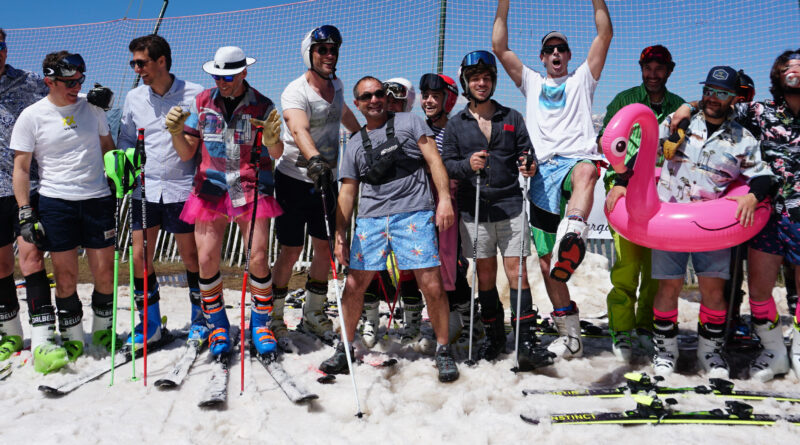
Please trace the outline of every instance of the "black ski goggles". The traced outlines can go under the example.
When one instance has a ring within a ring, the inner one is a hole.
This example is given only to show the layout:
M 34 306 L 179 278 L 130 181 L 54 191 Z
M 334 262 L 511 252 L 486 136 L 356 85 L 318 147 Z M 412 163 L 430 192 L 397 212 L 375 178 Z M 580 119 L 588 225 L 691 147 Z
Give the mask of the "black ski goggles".
M 482 64 L 496 67 L 496 60 L 493 54 L 487 51 L 480 50 L 478 51 L 474 51 L 469 53 L 463 58 L 461 66 L 464 67 L 474 66 L 482 63 Z
M 84 74 L 86 71 L 86 66 L 84 60 L 80 54 L 72 54 L 63 58 L 54 66 L 46 67 L 43 71 L 45 76 L 50 77 L 70 77 L 79 72 Z
M 390 95 L 399 100 L 403 100 L 407 98 L 408 92 L 407 88 L 401 84 L 396 82 L 384 82 L 382 85 L 384 90 Z
M 317 28 L 312 32 L 311 37 L 312 41 L 316 43 L 333 43 L 338 45 L 342 43 L 342 38 L 337 28 L 331 25 L 324 25 Z

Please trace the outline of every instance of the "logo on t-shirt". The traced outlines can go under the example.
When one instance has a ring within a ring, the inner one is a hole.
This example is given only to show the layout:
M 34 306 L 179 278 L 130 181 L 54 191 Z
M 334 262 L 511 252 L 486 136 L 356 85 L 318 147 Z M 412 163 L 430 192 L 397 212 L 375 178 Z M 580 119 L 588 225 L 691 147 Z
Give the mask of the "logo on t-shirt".
M 72 114 L 71 116 L 67 116 L 63 118 L 62 119 L 64 130 L 76 129 L 77 127 L 77 123 L 76 125 L 74 117 Z
M 539 101 L 540 106 L 547 109 L 561 109 L 565 108 L 566 102 L 566 96 L 565 92 L 566 82 L 565 82 L 557 86 L 542 85 Z

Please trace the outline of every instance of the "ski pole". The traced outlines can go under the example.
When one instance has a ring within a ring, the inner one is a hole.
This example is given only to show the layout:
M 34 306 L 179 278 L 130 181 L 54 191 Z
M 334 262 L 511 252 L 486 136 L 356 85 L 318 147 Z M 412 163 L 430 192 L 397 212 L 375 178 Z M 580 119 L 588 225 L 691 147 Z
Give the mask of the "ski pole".
M 728 310 L 726 315 L 726 319 L 724 335 L 723 350 L 727 348 L 728 343 L 732 335 L 733 312 L 736 302 L 738 301 L 737 294 L 739 290 L 736 285 L 742 266 L 742 260 L 741 262 L 743 248 L 741 244 L 734 247 L 734 267 L 731 276 L 731 289 L 729 297 L 729 301 Z
M 147 387 L 147 362 L 148 350 L 147 346 L 148 340 L 148 283 L 149 279 L 148 270 L 148 250 L 146 208 L 145 177 L 145 172 L 146 156 L 144 144 L 144 128 L 139 128 L 136 146 L 136 154 L 139 158 L 141 167 L 140 174 L 142 209 L 142 226 L 143 248 L 143 271 L 144 279 L 143 288 L 144 296 L 143 319 L 143 384 Z M 135 351 L 135 340 L 134 343 L 133 341 Z
M 104 155 L 104 164 L 107 175 L 114 183 L 115 201 L 115 214 L 114 266 L 112 310 L 112 328 L 110 381 L 109 386 L 113 386 L 115 373 L 116 335 L 119 279 L 119 266 L 121 246 L 120 228 L 120 210 L 123 198 L 125 194 L 129 171 L 128 172 L 125 154 L 123 150 L 114 150 Z
M 479 220 L 479 213 L 481 177 L 481 170 L 476 171 L 476 192 L 474 219 L 473 252 L 472 294 L 470 301 L 470 317 L 469 336 L 468 359 L 465 363 L 469 366 L 474 366 L 475 362 L 472 358 L 473 341 L 474 313 L 475 300 L 478 296 L 477 259 L 477 251 Z
M 127 217 L 128 221 L 128 251 L 129 273 L 130 304 L 131 310 L 131 340 L 130 349 L 132 368 L 132 374 L 131 381 L 136 381 L 140 380 L 136 377 L 135 352 L 135 336 L 134 336 L 136 308 L 134 290 L 134 263 L 132 245 L 133 245 L 132 234 L 132 211 L 133 205 L 131 197 L 129 195 L 128 204 L 128 213 Z
M 327 212 L 327 203 L 324 185 L 319 188 L 321 193 L 323 208 L 323 213 L 327 239 L 329 246 L 329 254 L 333 277 L 335 293 L 337 301 L 338 316 L 340 321 L 345 352 L 354 393 L 357 409 L 356 417 L 361 418 L 364 417 L 361 409 L 357 386 L 355 378 L 347 332 L 344 320 L 342 303 L 338 280 L 338 276 L 334 259 L 334 245 L 330 230 L 329 218 Z
M 527 196 L 529 185 L 529 178 L 524 178 L 522 212 L 521 211 L 522 220 L 521 233 L 520 231 L 521 243 L 518 269 L 517 292 L 515 342 L 516 368 L 519 368 L 519 349 L 520 327 L 521 303 L 522 298 L 521 294 L 522 286 L 523 270 L 525 235 L 527 228 Z
M 250 159 L 250 163 L 254 166 L 256 179 L 253 194 L 253 205 L 250 223 L 246 253 L 241 296 L 240 323 L 240 394 L 244 393 L 244 352 L 245 330 L 245 315 L 246 297 L 250 263 L 252 243 L 256 219 L 258 200 L 258 177 L 260 161 L 263 127 L 258 125 L 255 136 L 255 140 L 251 148 Z

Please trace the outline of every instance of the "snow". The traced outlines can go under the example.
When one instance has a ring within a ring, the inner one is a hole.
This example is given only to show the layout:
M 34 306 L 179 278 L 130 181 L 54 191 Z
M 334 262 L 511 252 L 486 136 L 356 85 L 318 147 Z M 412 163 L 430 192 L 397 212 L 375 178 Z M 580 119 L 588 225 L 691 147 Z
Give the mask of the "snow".
M 238 355 L 231 368 L 228 405 L 220 409 L 203 409 L 196 407 L 210 368 L 206 352 L 200 357 L 181 388 L 169 392 L 156 389 L 152 383 L 168 371 L 182 349 L 180 340 L 148 357 L 148 387 L 131 380 L 131 364 L 117 368 L 113 387 L 109 387 L 109 374 L 61 398 L 47 398 L 36 389 L 39 384 L 55 385 L 79 369 L 96 365 L 100 355 L 94 350 L 60 372 L 46 376 L 35 373 L 30 362 L 0 383 L 0 443 L 7 444 L 39 443 L 80 444 L 106 443 L 133 444 L 153 442 L 175 444 L 206 443 L 400 444 L 417 443 L 507 444 L 528 442 L 622 444 L 663 443 L 786 443 L 797 440 L 798 427 L 786 424 L 768 427 L 680 426 L 610 426 L 528 425 L 519 419 L 521 412 L 543 416 L 560 412 L 625 410 L 635 407 L 631 398 L 601 400 L 522 395 L 522 389 L 559 389 L 621 385 L 624 373 L 631 370 L 652 371 L 646 359 L 641 357 L 632 365 L 623 365 L 612 356 L 608 339 L 587 339 L 584 358 L 560 362 L 535 373 L 514 374 L 508 370 L 513 366 L 513 354 L 493 363 L 482 362 L 471 368 L 460 362 L 461 379 L 451 384 L 439 384 L 431 357 L 401 348 L 391 340 L 383 340 L 375 350 L 363 357 L 366 363 L 377 363 L 394 356 L 400 361 L 392 368 L 377 368 L 363 364 L 356 367 L 356 378 L 364 417 L 358 420 L 349 376 L 338 376 L 334 384 L 321 385 L 316 368 L 333 350 L 297 332 L 291 336 L 301 354 L 284 354 L 284 368 L 321 398 L 309 405 L 292 405 L 259 363 L 246 361 L 245 393 L 240 396 Z M 584 317 L 597 317 L 605 312 L 605 296 L 610 288 L 606 258 L 590 253 L 569 286 Z M 189 309 L 186 289 L 162 286 L 161 313 L 169 316 L 168 326 L 175 328 L 188 327 Z M 699 385 L 707 382 L 695 372 L 692 350 L 683 350 L 684 369 L 666 382 L 672 385 Z M 736 380 L 739 389 L 797 392 L 797 377 L 791 375 L 766 384 Z M 680 302 L 681 329 L 694 331 L 699 303 L 690 296 Z M 699 396 L 678 397 L 681 409 L 707 409 L 721 407 L 724 399 Z M 551 310 L 538 269 L 529 271 L 535 302 L 544 314 Z M 800 414 L 800 407 L 773 401 L 753 402 L 757 412 Z M 130 330 L 129 289 L 120 287 L 120 332 Z M 224 291 L 231 323 L 239 323 L 239 290 Z M 78 286 L 84 302 L 84 327 L 88 334 L 91 327 L 90 284 Z M 776 287 L 775 294 L 781 313 L 786 314 L 785 291 Z M 290 326 L 299 320 L 299 309 L 286 309 Z M 507 283 L 502 277 L 497 281 L 502 295 L 507 295 Z M 142 376 L 142 360 L 136 360 L 137 376 Z M 26 305 L 22 303 L 21 320 L 28 320 Z M 30 327 L 23 323 L 26 335 Z

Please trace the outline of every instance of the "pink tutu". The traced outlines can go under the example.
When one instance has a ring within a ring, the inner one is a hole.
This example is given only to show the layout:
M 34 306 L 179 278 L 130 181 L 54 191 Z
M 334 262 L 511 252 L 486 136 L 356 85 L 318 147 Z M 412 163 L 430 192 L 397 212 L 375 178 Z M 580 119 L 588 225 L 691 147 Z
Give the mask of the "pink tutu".
M 244 216 L 250 216 L 253 204 L 252 202 L 240 207 L 233 207 L 229 195 L 227 194 L 212 201 L 196 195 L 193 193 L 186 202 L 180 215 L 180 219 L 190 224 L 194 224 L 197 220 L 206 222 L 215 220 L 216 218 L 223 217 L 234 220 Z M 258 206 L 256 218 L 259 219 L 277 217 L 283 213 L 281 208 L 274 197 L 270 196 L 259 195 L 258 202 Z

